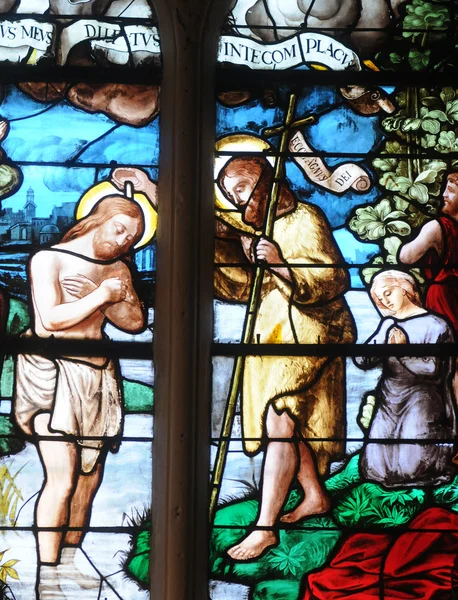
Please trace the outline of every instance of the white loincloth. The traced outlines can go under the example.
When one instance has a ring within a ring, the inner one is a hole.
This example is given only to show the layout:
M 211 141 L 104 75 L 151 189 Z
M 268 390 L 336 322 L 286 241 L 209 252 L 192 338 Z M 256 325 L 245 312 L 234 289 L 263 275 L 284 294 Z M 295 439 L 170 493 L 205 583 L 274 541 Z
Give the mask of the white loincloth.
M 17 355 L 14 410 L 17 423 L 27 435 L 35 435 L 32 426 L 34 417 L 40 412 L 49 412 L 51 416 L 49 427 L 51 431 L 75 436 L 81 448 L 81 472 L 86 473 L 91 472 L 98 458 L 101 448 L 108 440 L 103 438 L 119 436 L 122 428 L 122 398 L 118 379 L 113 361 L 109 361 L 105 367 L 99 367 L 73 360 L 59 359 L 52 360 L 36 355 Z

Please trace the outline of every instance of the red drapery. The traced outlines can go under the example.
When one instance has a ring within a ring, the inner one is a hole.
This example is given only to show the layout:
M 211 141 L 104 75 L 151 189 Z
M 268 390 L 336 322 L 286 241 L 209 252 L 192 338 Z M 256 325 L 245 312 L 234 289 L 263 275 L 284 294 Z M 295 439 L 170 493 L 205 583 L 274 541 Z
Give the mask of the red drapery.
M 304 600 L 414 600 L 453 600 L 452 586 L 455 580 L 455 592 L 458 599 L 458 587 L 456 569 L 458 550 L 458 515 L 440 508 L 431 508 L 418 515 L 404 532 L 376 533 L 360 533 L 349 535 L 329 565 L 320 571 L 309 575 Z

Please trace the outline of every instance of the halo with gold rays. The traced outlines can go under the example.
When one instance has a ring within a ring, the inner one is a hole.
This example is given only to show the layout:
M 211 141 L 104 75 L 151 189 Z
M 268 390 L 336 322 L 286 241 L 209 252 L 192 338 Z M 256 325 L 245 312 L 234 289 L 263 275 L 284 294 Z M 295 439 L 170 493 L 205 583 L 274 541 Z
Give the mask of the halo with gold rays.
M 86 217 L 97 203 L 108 196 L 118 196 L 124 198 L 126 197 L 109 181 L 104 181 L 95 185 L 85 192 L 78 203 L 76 213 L 76 221 Z M 144 219 L 144 232 L 139 242 L 135 245 L 135 249 L 140 249 L 151 241 L 157 229 L 157 212 L 147 198 L 143 193 L 135 193 L 132 200 L 138 204 L 142 211 Z

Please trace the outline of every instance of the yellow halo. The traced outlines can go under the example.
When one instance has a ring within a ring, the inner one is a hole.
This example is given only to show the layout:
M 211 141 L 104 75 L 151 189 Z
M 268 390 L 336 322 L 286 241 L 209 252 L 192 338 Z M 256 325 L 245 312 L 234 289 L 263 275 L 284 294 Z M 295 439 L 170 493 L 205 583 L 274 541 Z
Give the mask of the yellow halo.
M 224 156 L 215 156 L 214 171 L 215 214 L 217 218 L 233 228 L 251 235 L 259 235 L 260 233 L 242 220 L 242 215 L 236 206 L 228 199 L 224 195 L 217 183 L 217 179 L 220 172 L 224 165 L 234 156 L 226 155 Z M 271 148 L 271 145 L 266 141 L 258 137 L 247 134 L 234 134 L 222 138 L 216 142 L 216 151 L 232 152 L 236 156 L 246 152 L 262 152 Z M 274 166 L 274 156 L 266 156 L 267 160 Z
M 216 142 L 216 152 L 224 151 L 225 152 L 232 152 L 236 155 L 245 152 L 262 152 L 271 148 L 271 146 L 267 141 L 255 136 L 247 134 L 234 134 L 222 138 Z M 228 199 L 224 195 L 217 183 L 217 178 L 221 170 L 224 166 L 233 156 L 224 155 L 215 157 L 214 169 L 215 189 L 215 203 L 218 210 L 238 211 L 236 206 Z M 268 155 L 267 160 L 273 165 L 274 163 L 274 157 Z
M 78 203 L 76 211 L 76 220 L 80 220 L 89 214 L 93 207 L 101 200 L 108 196 L 114 196 L 125 197 L 110 181 L 104 181 L 95 185 L 85 192 Z M 155 234 L 157 227 L 157 213 L 152 205 L 143 193 L 135 193 L 133 199 L 138 204 L 142 211 L 144 219 L 144 232 L 142 237 L 135 246 L 135 249 L 139 249 L 149 243 Z

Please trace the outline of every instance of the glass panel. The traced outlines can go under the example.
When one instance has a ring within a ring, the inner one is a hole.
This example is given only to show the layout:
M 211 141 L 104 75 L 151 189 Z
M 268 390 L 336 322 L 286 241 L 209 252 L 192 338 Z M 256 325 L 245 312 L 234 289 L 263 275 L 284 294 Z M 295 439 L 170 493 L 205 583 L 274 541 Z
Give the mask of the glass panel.
M 451 87 L 366 86 L 273 88 L 270 84 L 263 89 L 219 94 L 214 178 L 216 216 L 212 427 L 211 432 L 211 571 L 210 596 L 212 600 L 274 597 L 297 600 L 400 597 L 402 588 L 452 595 L 458 533 L 455 504 L 456 362 L 458 193 L 454 111 L 458 90 Z M 450 567 L 446 575 L 435 577 L 444 563 Z M 412 546 L 417 544 L 426 550 L 421 557 Z M 439 542 L 444 559 L 434 549 Z
M 3 508 L 0 517 L 0 576 L 5 592 L 16 598 L 146 598 L 148 594 L 148 551 L 151 522 L 151 474 L 153 430 L 154 376 L 151 347 L 154 318 L 155 244 L 157 217 L 156 181 L 159 150 L 158 89 L 153 86 L 25 83 L 3 86 L 1 137 L 0 295 L 2 346 L 0 390 L 0 495 Z
M 21 0 L 21 2 L 5 0 L 0 9 L 0 14 L 4 15 L 0 21 L 0 62 L 46 66 L 59 65 L 117 67 L 130 67 L 158 66 L 160 62 L 160 44 L 156 17 L 149 0 Z
M 215 356 L 213 360 L 213 399 L 211 453 L 211 475 L 218 497 L 210 543 L 211 599 L 234 598 L 241 592 L 262 598 L 263 589 L 286 598 L 302 599 L 298 591 L 308 585 L 310 598 L 320 598 L 320 589 L 339 599 L 355 587 L 354 572 L 361 573 L 355 585 L 362 598 L 369 588 L 374 598 L 379 598 L 375 582 L 382 580 L 385 561 L 387 585 L 396 591 L 409 583 L 417 588 L 453 590 L 450 575 L 435 581 L 432 562 L 441 570 L 444 562 L 452 567 L 456 556 L 456 472 L 453 464 L 456 423 L 451 377 L 456 361 L 437 345 L 429 347 L 437 356 L 393 356 L 333 358 L 320 370 L 316 356 L 246 356 L 243 363 L 243 382 L 227 437 L 221 434 L 235 373 L 233 357 Z M 248 561 L 239 554 L 229 557 L 240 541 L 259 542 L 248 537 L 254 533 L 268 536 L 269 546 Z M 426 313 L 411 321 L 417 330 L 429 331 L 426 322 L 434 317 Z M 423 542 L 426 555 L 404 556 L 407 546 Z M 279 513 L 274 522 L 261 522 L 270 501 Z M 314 368 L 320 371 L 311 386 L 301 385 Z M 439 557 L 433 545 L 438 541 L 444 555 Z M 281 484 L 297 476 L 291 488 Z M 225 469 L 218 471 L 222 451 Z M 394 572 L 393 560 L 404 568 Z M 292 418 L 293 430 L 288 429 L 288 418 Z M 417 536 L 414 543 L 404 536 Z M 397 326 L 407 327 L 407 321 Z
M 242 66 L 257 70 L 279 70 L 300 68 L 324 70 L 421 71 L 429 70 L 448 71 L 456 69 L 455 25 L 456 21 L 456 2 L 431 2 L 424 0 L 402 0 L 390 3 L 377 0 L 348 1 L 296 0 L 237 0 L 228 15 L 220 41 L 218 60 L 228 66 Z

